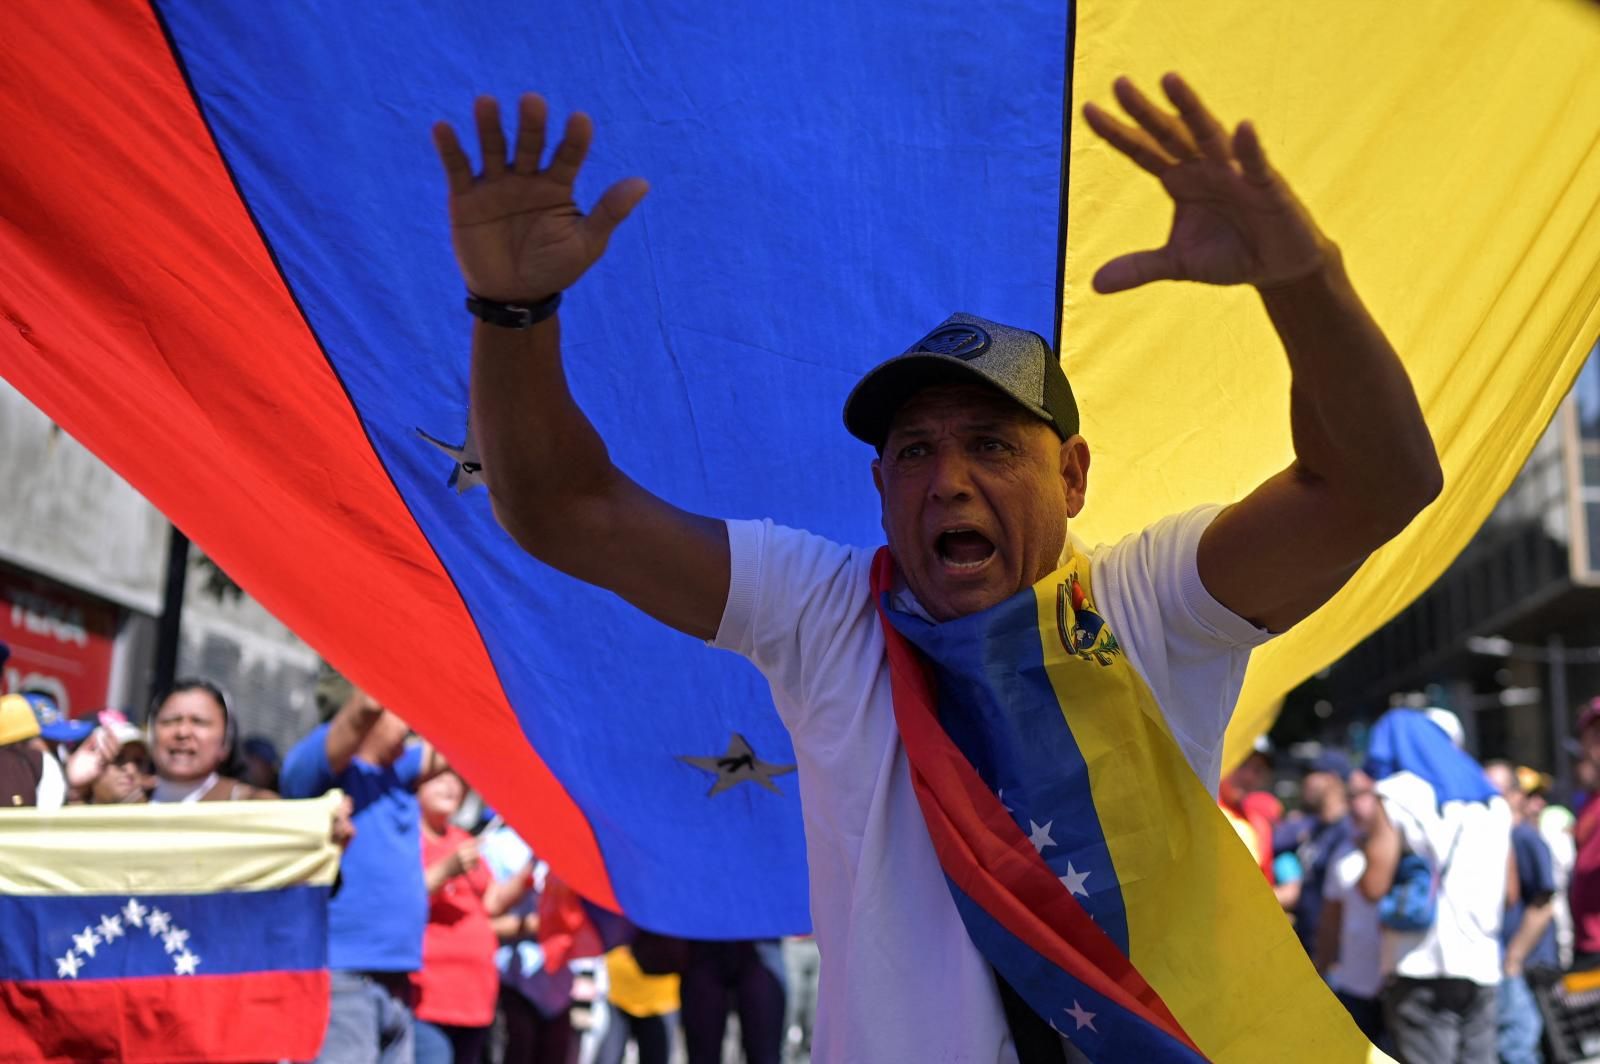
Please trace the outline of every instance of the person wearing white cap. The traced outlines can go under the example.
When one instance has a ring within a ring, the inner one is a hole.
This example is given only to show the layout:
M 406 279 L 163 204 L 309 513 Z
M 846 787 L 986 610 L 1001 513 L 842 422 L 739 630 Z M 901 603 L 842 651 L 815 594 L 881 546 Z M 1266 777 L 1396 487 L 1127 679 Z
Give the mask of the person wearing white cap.
M 125 720 L 111 720 L 101 725 L 108 737 L 116 742 L 115 752 L 106 759 L 104 771 L 91 784 L 83 800 L 90 804 L 128 804 L 143 803 L 148 800 L 148 791 L 152 786 L 153 767 L 144 730 Z
M 610 590 L 667 625 L 748 657 L 767 676 L 797 758 L 822 971 L 815 1039 L 819 1060 L 1062 1060 L 1062 1037 L 1002 978 L 968 933 L 929 835 L 894 715 L 885 637 L 871 583 L 875 554 L 764 521 L 725 521 L 686 512 L 655 496 L 619 470 L 565 383 L 557 307 L 648 190 L 640 178 L 614 184 L 585 216 L 572 191 L 592 133 L 588 118 L 575 114 L 546 166 L 546 103 L 523 96 L 516 145 L 509 147 L 495 101 L 479 99 L 475 113 L 484 166 L 477 174 L 448 124 L 434 130 L 448 182 L 453 241 L 474 317 L 471 436 L 499 523 L 531 554 L 560 571 Z M 1253 287 L 1288 352 L 1294 461 L 1234 505 L 1199 507 L 1086 557 L 1102 627 L 1151 689 L 1188 763 L 1214 795 L 1220 779 L 1222 738 L 1251 648 L 1309 615 L 1440 492 L 1443 474 L 1403 364 L 1359 299 L 1337 251 L 1266 157 L 1250 122 L 1227 130 L 1179 76 L 1162 79 L 1171 110 L 1119 78 L 1114 91 L 1130 122 L 1090 103 L 1083 112 L 1094 132 L 1164 186 L 1175 211 L 1167 245 L 1116 257 L 1094 275 L 1097 292 L 1120 292 L 1162 279 Z M 1091 460 L 1072 390 L 1052 347 L 1037 333 L 958 313 L 863 377 L 844 405 L 845 428 L 876 451 L 869 472 L 880 497 L 894 609 L 938 626 L 1000 606 L 1056 571 L 1071 550 L 1067 523 L 1084 508 Z

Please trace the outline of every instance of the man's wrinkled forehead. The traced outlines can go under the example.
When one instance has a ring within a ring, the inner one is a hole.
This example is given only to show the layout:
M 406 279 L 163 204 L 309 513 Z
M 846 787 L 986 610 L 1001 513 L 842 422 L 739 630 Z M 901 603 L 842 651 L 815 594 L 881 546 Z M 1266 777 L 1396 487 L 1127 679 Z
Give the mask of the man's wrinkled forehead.
M 919 389 L 903 402 L 890 419 L 887 438 L 929 430 L 941 423 L 957 418 L 967 428 L 988 425 L 1036 425 L 1048 429 L 1049 425 L 999 390 L 976 382 L 930 384 Z

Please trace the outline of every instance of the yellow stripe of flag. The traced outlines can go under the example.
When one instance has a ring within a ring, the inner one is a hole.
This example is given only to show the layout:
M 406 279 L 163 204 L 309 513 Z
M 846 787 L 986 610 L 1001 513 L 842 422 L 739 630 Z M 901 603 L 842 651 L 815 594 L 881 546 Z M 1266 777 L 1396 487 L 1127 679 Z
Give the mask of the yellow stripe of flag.
M 337 791 L 309 800 L 172 803 L 156 805 L 70 806 L 57 811 L 15 810 L 0 816 L 0 895 L 38 895 L 177 894 L 267 890 L 299 885 L 331 885 L 338 870 L 340 853 L 330 838 L 331 820 L 343 793 Z
M 1255 655 L 1228 741 L 1230 763 L 1269 725 L 1284 692 L 1333 661 L 1421 593 L 1470 539 L 1529 454 L 1600 331 L 1600 20 L 1600 5 L 1578 0 L 1218 0 L 1188 5 L 1162 0 L 1079 0 L 1072 98 L 1108 100 L 1111 80 L 1123 72 L 1150 87 L 1165 70 L 1181 70 L 1223 120 L 1255 119 L 1270 156 L 1343 252 L 1354 281 L 1400 352 L 1416 384 L 1446 472 L 1446 492 L 1400 538 L 1375 556 L 1333 603 Z M 1078 113 L 1072 123 L 1063 353 L 1095 460 L 1089 505 L 1073 531 L 1089 542 L 1106 541 L 1202 502 L 1234 501 L 1291 460 L 1288 370 L 1278 342 L 1252 291 L 1166 283 L 1111 297 L 1093 294 L 1089 281 L 1098 266 L 1119 253 L 1162 244 L 1171 210 L 1159 185 L 1093 136 Z

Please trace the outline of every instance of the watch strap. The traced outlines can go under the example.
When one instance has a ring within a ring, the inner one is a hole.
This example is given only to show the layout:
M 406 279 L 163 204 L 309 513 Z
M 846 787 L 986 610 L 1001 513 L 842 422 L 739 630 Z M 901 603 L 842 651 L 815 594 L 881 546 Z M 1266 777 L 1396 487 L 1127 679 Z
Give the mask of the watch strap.
M 526 329 L 553 316 L 561 304 L 563 293 L 558 291 L 546 299 L 535 302 L 502 303 L 469 293 L 465 304 L 468 311 L 484 322 L 498 327 L 514 329 Z

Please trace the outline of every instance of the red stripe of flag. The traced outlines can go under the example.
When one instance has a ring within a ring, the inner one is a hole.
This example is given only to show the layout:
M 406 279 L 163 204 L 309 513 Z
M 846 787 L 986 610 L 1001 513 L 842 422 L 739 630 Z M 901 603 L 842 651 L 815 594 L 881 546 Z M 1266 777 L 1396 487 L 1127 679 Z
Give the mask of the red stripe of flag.
M 617 908 L 602 856 L 585 816 L 527 741 L 460 596 L 378 460 L 343 389 L 305 323 L 231 182 L 149 5 L 140 3 L 37 3 L 0 14 L 0 128 L 6 129 L 6 156 L 0 167 L 0 372 L 58 423 L 123 475 L 272 612 L 435 742 L 512 823 L 534 829 L 540 853 L 588 898 Z
M 171 976 L 104 980 L 0 981 L 0 1061 L 4 1064 L 69 1061 L 118 1061 L 127 1064 L 190 1064 L 315 1059 L 329 1017 L 329 974 L 324 971 L 268 972 L 219 976 Z

